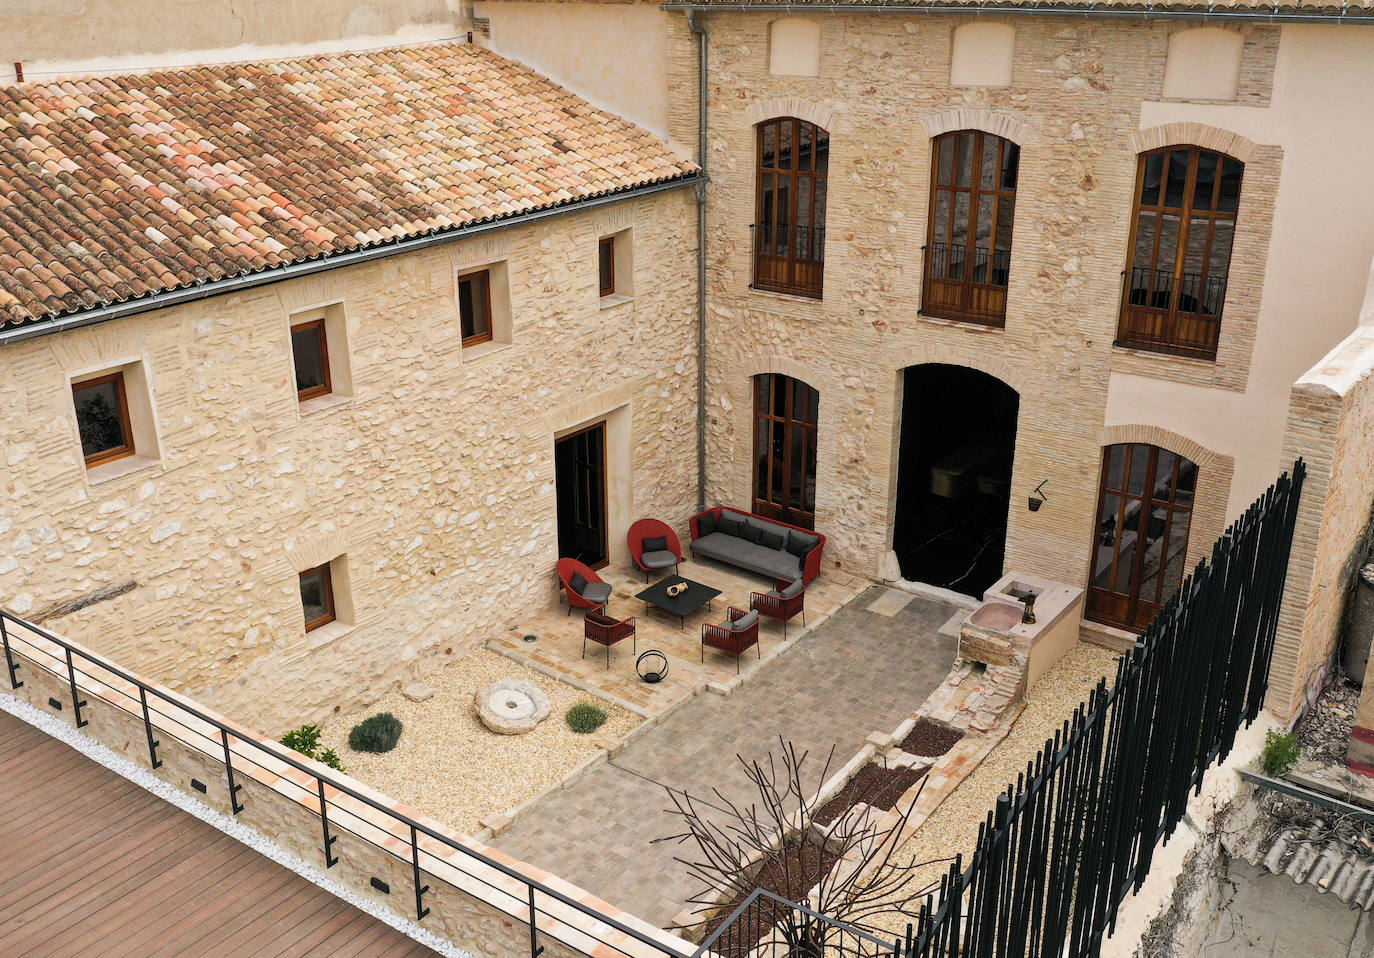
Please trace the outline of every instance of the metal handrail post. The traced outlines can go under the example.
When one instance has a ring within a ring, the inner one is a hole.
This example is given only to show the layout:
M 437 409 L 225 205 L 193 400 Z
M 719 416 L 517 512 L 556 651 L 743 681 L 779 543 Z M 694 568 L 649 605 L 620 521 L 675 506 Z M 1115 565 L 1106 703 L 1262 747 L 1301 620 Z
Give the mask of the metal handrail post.
M 338 857 L 332 854 L 332 846 L 338 836 L 331 836 L 327 812 L 327 805 L 325 793 L 325 784 L 323 779 L 317 779 L 322 831 L 323 835 L 323 847 L 327 869 L 338 863 Z
M 89 723 L 81 716 L 81 708 L 88 703 L 80 699 L 76 679 L 71 648 L 65 648 L 65 655 L 69 684 L 71 693 L 76 727 L 80 729 Z
M 12 691 L 22 687 L 24 683 L 16 678 L 19 664 L 14 660 L 8 634 L 3 617 L 0 617 L 0 642 L 3 646 Z
M 236 816 L 244 809 L 238 800 L 238 791 L 243 787 L 235 783 L 231 760 L 231 753 L 227 728 L 221 728 L 221 737 L 223 746 L 225 766 L 227 774 L 227 780 L 232 812 Z
M 430 909 L 423 905 L 423 895 L 430 890 L 430 886 L 421 884 L 422 879 L 419 861 L 418 836 L 416 827 L 412 824 L 410 828 L 411 837 L 413 873 L 417 920 L 421 920 L 429 914 Z
M 161 742 L 154 739 L 153 734 L 149 708 L 147 702 L 146 690 L 140 686 L 139 691 L 140 702 L 152 769 L 160 768 L 162 763 L 156 751 Z

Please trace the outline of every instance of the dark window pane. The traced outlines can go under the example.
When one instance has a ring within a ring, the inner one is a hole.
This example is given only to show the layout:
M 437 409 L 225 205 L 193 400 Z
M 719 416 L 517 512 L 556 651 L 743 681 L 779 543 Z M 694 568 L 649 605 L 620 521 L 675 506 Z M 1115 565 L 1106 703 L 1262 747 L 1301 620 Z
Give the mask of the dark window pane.
M 1148 206 L 1156 206 L 1159 202 L 1159 196 L 1166 153 L 1155 153 L 1145 158 L 1145 168 L 1142 180 L 1142 190 L 1140 200 L 1141 205 Z
M 969 210 L 970 193 L 959 192 L 955 194 L 955 203 L 953 225 L 952 244 L 957 247 L 963 247 L 968 245 Z
M 1218 210 L 1226 212 L 1236 212 L 1243 170 L 1243 164 L 1229 157 L 1223 157 L 1222 172 L 1218 204 Z
M 958 135 L 959 142 L 957 168 L 956 185 L 964 187 L 970 186 L 972 182 L 972 174 L 974 133 L 964 133 Z
M 1131 495 L 1144 496 L 1149 478 L 1149 451 L 1151 447 L 1141 444 L 1134 444 L 1129 447 L 1130 454 L 1129 458 L 1127 490 Z
M 790 170 L 794 168 L 792 144 L 793 132 L 793 120 L 784 120 L 779 124 L 778 135 L 778 155 L 777 164 L 780 169 Z
M 300 574 L 300 590 L 305 622 L 308 630 L 333 620 L 335 616 L 329 567 L 324 565 Z
M 760 160 L 761 167 L 767 169 L 775 169 L 777 162 L 777 123 L 765 123 L 762 127 L 762 152 Z
M 1201 152 L 1199 156 L 1192 205 L 1195 210 L 1211 210 L 1217 172 L 1218 154 L 1210 152 Z
M 954 172 L 954 155 L 956 143 L 955 135 L 948 135 L 941 138 L 938 143 L 937 164 L 937 184 L 942 185 L 952 185 Z
M 601 296 L 613 294 L 615 289 L 614 274 L 614 238 L 607 238 L 600 241 L 598 258 L 599 286 Z
M 828 133 L 822 130 L 816 129 L 815 136 L 815 172 L 819 175 L 824 175 L 828 173 Z
M 88 459 L 106 454 L 132 449 L 131 437 L 126 434 L 122 374 L 77 384 L 72 388 L 83 454 Z
M 329 385 L 325 339 L 325 327 L 323 322 L 313 322 L 293 328 L 291 338 L 297 393 L 318 395 L 329 392 Z
M 998 149 L 999 138 L 983 135 L 978 166 L 976 173 L 976 180 L 981 190 L 996 190 L 997 177 Z
M 490 339 L 490 319 L 488 311 L 488 275 L 485 271 L 459 279 L 459 302 L 462 336 L 465 342 L 471 339 Z
M 1010 198 L 1002 198 L 998 203 L 995 248 L 999 253 L 1006 254 L 1012 249 L 1012 235 L 1014 203 Z M 1005 262 L 999 262 L 999 269 L 1006 270 L 1009 265 Z
M 1001 181 L 1001 188 L 1005 190 L 1015 190 L 1017 186 L 1017 180 L 1019 169 L 1019 146 L 1009 141 L 1003 140 L 1003 155 Z
M 1164 201 L 1163 205 L 1172 209 L 1182 208 L 1190 151 L 1186 150 L 1174 150 L 1169 152 L 1169 160 L 1167 167 Z
M 799 171 L 812 172 L 813 152 L 813 136 L 814 126 L 806 122 L 800 122 L 799 128 L 798 163 L 797 167 Z

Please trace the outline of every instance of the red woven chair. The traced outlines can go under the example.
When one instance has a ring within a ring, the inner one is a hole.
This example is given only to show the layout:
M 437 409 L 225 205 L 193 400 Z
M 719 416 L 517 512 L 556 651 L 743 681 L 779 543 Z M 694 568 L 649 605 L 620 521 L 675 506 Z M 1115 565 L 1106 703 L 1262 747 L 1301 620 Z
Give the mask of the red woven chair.
M 702 624 L 701 655 L 704 664 L 704 650 L 707 646 L 736 656 L 737 675 L 740 669 L 739 658 L 750 646 L 756 647 L 757 654 L 761 659 L 761 648 L 759 648 L 759 622 L 757 612 L 752 610 L 748 612 L 730 606 L 727 621 L 718 625 Z M 743 628 L 735 628 L 733 624 L 752 615 L 752 621 Z
M 575 559 L 564 557 L 557 561 L 557 573 L 569 605 L 569 616 L 574 607 L 604 611 L 612 591 L 612 587 L 606 583 L 591 569 L 583 563 Z
M 647 518 L 634 521 L 627 534 L 628 545 L 632 558 L 638 568 L 645 573 L 645 581 L 648 581 L 650 572 L 666 570 L 670 565 L 675 572 L 683 557 L 680 542 L 672 528 L 660 520 Z M 656 539 L 663 540 L 660 544 Z
M 784 629 L 784 640 L 787 636 L 787 623 L 793 617 L 801 613 L 805 625 L 804 605 L 805 595 L 805 582 L 777 579 L 773 590 L 765 593 L 753 592 L 750 598 L 750 608 L 759 612 L 761 616 L 782 622 Z
M 627 637 L 631 637 L 633 651 L 637 653 L 637 643 L 635 619 L 633 616 L 623 620 L 618 620 L 597 611 L 589 611 L 584 617 L 584 641 L 582 655 L 585 659 L 587 639 L 606 647 L 606 667 L 609 668 L 609 659 L 610 647 Z

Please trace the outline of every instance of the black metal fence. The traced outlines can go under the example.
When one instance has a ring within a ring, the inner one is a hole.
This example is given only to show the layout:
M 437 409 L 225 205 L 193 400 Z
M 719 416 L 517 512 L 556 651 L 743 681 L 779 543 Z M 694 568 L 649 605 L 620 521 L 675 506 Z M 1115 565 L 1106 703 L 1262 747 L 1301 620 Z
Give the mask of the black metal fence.
M 1119 664 L 1112 687 L 1104 679 L 1000 798 L 981 826 L 969 868 L 957 858 L 900 949 L 902 957 L 1037 958 L 1095 956 L 1113 927 L 1119 902 L 1142 887 L 1158 841 L 1169 838 L 1211 764 L 1228 756 L 1239 728 L 1257 718 L 1264 698 L 1305 466 L 1300 459 L 1214 545 L 1210 560 L 1201 563 Z

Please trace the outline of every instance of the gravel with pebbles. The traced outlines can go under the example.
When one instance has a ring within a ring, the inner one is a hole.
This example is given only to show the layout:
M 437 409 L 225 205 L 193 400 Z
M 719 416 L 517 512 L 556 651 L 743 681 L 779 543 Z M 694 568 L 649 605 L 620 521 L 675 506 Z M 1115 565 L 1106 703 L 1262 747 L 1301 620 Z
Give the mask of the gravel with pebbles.
M 438 820 L 469 834 L 478 830 L 482 818 L 517 806 L 554 784 L 597 751 L 596 738 L 623 736 L 642 720 L 635 714 L 561 683 L 486 649 L 477 649 L 423 680 L 435 693 L 424 703 L 411 702 L 395 690 L 363 710 L 330 720 L 323 728 L 323 744 L 337 749 L 348 774 Z M 476 714 L 473 693 L 498 679 L 526 679 L 548 694 L 552 707 L 549 717 L 528 734 L 500 735 L 486 730 Z M 389 710 L 405 726 L 396 748 L 384 754 L 357 753 L 346 746 L 350 729 L 367 716 Z M 577 735 L 569 729 L 562 715 L 578 701 L 593 701 L 607 713 L 608 721 L 595 735 Z
M 1085 701 L 1100 677 L 1106 676 L 1110 684 L 1115 673 L 1117 653 L 1091 644 L 1079 643 L 1026 695 L 1026 707 L 1008 734 L 945 800 L 907 842 L 894 853 L 893 864 L 945 859 L 914 872 L 915 888 L 938 882 L 955 853 L 963 853 L 966 865 L 975 843 L 979 824 L 994 805 L 998 795 L 1026 769 L 1026 765 L 1080 703 Z M 872 923 L 892 932 L 904 932 L 908 918 L 895 912 L 875 916 Z

